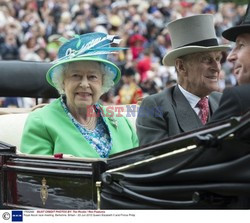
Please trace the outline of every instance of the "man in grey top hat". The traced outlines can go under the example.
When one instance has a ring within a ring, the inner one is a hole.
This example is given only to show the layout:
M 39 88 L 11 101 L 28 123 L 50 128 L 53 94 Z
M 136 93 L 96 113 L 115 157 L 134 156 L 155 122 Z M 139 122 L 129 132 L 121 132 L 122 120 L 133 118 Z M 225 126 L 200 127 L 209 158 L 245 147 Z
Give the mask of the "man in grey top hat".
M 178 84 L 165 90 L 160 93 L 146 97 L 142 102 L 138 115 L 136 124 L 140 145 L 148 144 L 183 132 L 187 132 L 202 127 L 217 108 L 221 94 L 217 92 L 212 92 L 218 90 L 218 83 L 221 66 L 220 62 L 222 57 L 221 51 L 228 50 L 228 46 L 218 44 L 214 28 L 213 15 L 197 15 L 176 20 L 168 24 L 168 28 L 172 44 L 172 50 L 166 54 L 163 60 L 163 64 L 167 66 L 175 66 L 178 77 Z
M 230 28 L 226 30 L 222 33 L 223 37 L 231 41 L 235 42 L 235 46 L 227 57 L 228 61 L 232 62 L 234 66 L 234 74 L 236 77 L 239 86 L 234 87 L 230 88 L 224 90 L 220 103 L 219 108 L 215 112 L 212 117 L 211 122 L 220 121 L 220 120 L 227 119 L 233 116 L 240 116 L 244 114 L 250 110 L 250 55 L 250 6 L 249 4 L 246 13 L 240 25 L 235 26 Z

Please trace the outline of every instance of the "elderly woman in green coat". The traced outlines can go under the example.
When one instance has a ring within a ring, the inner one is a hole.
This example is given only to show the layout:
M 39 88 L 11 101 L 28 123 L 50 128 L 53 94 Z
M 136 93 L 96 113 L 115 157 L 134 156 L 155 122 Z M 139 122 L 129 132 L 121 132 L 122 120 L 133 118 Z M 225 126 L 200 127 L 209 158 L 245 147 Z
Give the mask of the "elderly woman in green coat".
M 61 97 L 42 108 L 30 113 L 27 119 L 24 129 L 21 144 L 21 152 L 24 153 L 45 155 L 68 154 L 78 157 L 93 158 L 106 158 L 113 154 L 139 146 L 138 145 L 138 140 L 135 132 L 130 122 L 124 117 L 114 112 L 106 111 L 98 102 L 102 94 L 106 92 L 115 84 L 119 81 L 121 76 L 119 68 L 107 59 L 107 55 L 123 49 L 118 47 L 111 47 L 111 44 L 119 43 L 120 40 L 115 37 L 102 33 L 88 33 L 74 38 L 70 40 L 64 40 L 65 42 L 60 48 L 58 52 L 58 59 L 46 74 L 47 81 L 60 92 Z

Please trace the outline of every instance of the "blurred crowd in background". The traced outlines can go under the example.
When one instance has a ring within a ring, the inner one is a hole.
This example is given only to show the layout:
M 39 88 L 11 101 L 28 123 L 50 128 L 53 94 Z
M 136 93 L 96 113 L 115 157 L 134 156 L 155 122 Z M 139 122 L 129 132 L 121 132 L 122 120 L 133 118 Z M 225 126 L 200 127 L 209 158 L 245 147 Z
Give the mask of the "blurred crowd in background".
M 50 62 L 56 59 L 58 49 L 61 43 L 58 39 L 62 36 L 68 39 L 74 36 L 90 32 L 102 32 L 114 35 L 119 35 L 123 40 L 120 45 L 129 48 L 121 53 L 113 55 L 110 59 L 119 66 L 122 72 L 122 81 L 115 87 L 103 96 L 102 99 L 104 104 L 126 104 L 135 103 L 142 98 L 160 91 L 164 88 L 177 83 L 175 69 L 176 68 L 163 66 L 161 61 L 166 52 L 171 49 L 171 43 L 166 25 L 171 21 L 179 18 L 198 14 L 209 13 L 214 15 L 216 32 L 220 43 L 228 43 L 221 35 L 222 31 L 238 23 L 244 14 L 246 9 L 246 5 L 238 5 L 235 3 L 224 3 L 214 4 L 213 1 L 197 0 L 83 0 L 2 0 L 0 3 L 0 60 L 9 60 L 44 61 Z M 226 61 L 226 52 L 222 61 L 222 70 L 220 76 L 219 86 L 221 91 L 226 87 L 234 86 L 236 82 L 232 72 L 232 64 Z M 17 98 L 0 98 L 0 107 L 14 106 L 19 107 L 30 107 L 34 105 L 34 101 Z

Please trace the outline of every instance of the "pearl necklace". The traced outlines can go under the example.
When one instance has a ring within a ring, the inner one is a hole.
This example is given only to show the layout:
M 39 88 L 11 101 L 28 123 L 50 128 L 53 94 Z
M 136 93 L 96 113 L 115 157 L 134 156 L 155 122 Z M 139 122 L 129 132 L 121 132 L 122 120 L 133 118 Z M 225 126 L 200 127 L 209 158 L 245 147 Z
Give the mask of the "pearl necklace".
M 83 121 L 79 122 L 80 125 L 85 128 L 89 130 L 94 130 L 96 126 L 97 122 L 97 120 L 95 116 L 91 116 L 88 121 L 88 122 Z M 83 123 L 84 122 L 86 123 Z

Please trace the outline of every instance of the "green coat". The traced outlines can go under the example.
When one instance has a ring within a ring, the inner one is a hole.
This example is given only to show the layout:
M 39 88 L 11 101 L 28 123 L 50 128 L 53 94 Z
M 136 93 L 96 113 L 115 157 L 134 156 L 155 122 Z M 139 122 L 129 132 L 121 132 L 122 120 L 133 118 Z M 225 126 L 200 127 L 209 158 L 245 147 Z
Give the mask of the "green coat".
M 21 152 L 23 153 L 45 155 L 51 155 L 59 153 L 68 154 L 78 157 L 91 158 L 100 158 L 99 154 L 95 150 L 85 139 L 80 132 L 75 126 L 65 112 L 60 102 L 60 99 L 57 100 L 42 108 L 30 113 L 27 119 L 24 129 L 21 144 Z M 118 117 L 114 116 L 117 122 L 117 126 L 109 117 L 104 117 L 105 122 L 106 122 L 112 138 L 112 147 L 110 153 L 110 155 L 129 149 L 139 146 L 137 136 L 130 122 L 124 117 Z

